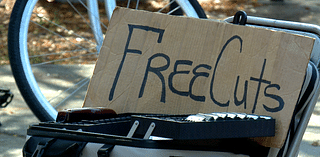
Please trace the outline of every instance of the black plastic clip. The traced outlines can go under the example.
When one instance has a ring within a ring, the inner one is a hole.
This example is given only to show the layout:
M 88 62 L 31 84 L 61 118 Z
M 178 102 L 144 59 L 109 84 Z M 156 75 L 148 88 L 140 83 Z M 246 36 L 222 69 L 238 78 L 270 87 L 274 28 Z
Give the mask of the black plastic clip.
M 14 95 L 11 93 L 9 89 L 6 89 L 0 88 L 0 108 L 3 108 L 7 106 L 12 100 Z
M 234 16 L 233 20 L 233 24 L 240 25 L 245 25 L 247 22 L 247 15 L 245 11 L 238 11 Z
M 56 139 L 52 139 L 54 138 L 50 139 L 49 141 L 43 140 L 45 141 L 40 141 L 37 146 L 35 151 L 33 152 L 32 157 L 42 157 L 42 156 L 44 153 L 46 148 L 50 146 L 50 145 L 56 141 Z
M 100 148 L 97 153 L 98 155 L 98 157 L 109 157 L 111 152 L 113 149 L 115 145 L 107 144 L 106 144 Z

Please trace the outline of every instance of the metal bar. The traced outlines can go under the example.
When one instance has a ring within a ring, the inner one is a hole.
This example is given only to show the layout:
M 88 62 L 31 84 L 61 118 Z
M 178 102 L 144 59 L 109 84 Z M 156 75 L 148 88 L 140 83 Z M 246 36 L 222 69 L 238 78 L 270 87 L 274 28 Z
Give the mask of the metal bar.
M 247 19 L 247 23 L 250 24 L 266 26 L 278 28 L 283 28 L 291 30 L 303 31 L 318 34 L 316 35 L 320 36 L 320 26 L 317 25 L 304 23 L 296 22 L 282 20 L 278 20 L 266 18 L 256 17 L 252 16 L 248 16 Z M 231 23 L 232 23 L 233 19 L 233 17 L 230 17 L 224 20 L 225 21 Z
M 317 90 L 312 99 L 309 103 L 307 107 L 306 107 L 298 125 L 298 126 L 292 141 L 286 154 L 287 157 L 294 157 L 298 155 L 299 147 L 306 129 L 311 116 L 316 104 L 317 103 L 320 92 L 319 87 L 320 89 L 320 83 L 318 83 L 318 84 L 316 87 Z

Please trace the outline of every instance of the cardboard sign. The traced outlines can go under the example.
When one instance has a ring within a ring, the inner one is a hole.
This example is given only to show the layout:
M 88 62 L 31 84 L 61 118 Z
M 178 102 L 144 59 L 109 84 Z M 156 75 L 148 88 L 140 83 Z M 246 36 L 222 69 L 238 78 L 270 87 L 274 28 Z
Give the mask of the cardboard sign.
M 240 112 L 244 113 L 271 116 L 276 119 L 276 137 L 264 138 L 258 141 L 265 146 L 272 147 L 281 147 L 284 141 L 295 105 L 296 105 L 313 45 L 314 39 L 282 32 L 206 20 L 165 15 L 161 14 L 120 8 L 116 8 L 107 31 L 88 91 L 84 106 L 89 107 L 107 107 L 113 109 L 118 113 L 132 112 L 143 113 L 186 114 L 220 112 Z

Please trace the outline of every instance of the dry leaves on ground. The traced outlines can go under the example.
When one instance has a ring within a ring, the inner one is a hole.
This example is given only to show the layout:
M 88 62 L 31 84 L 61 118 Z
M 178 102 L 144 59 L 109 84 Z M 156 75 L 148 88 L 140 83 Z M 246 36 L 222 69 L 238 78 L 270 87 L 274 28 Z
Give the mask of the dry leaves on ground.
M 81 64 L 92 63 L 97 56 L 88 54 L 96 52 L 94 41 L 95 41 L 90 28 L 82 19 L 83 17 L 75 13 L 68 3 L 59 3 L 52 0 L 47 1 L 43 0 L 35 7 L 34 12 L 38 14 L 32 14 L 32 20 L 42 24 L 50 30 L 67 37 L 62 38 L 39 27 L 32 23 L 30 24 L 28 38 L 28 51 L 33 55 L 38 55 L 51 54 L 40 57 L 35 57 L 31 58 L 31 62 L 34 63 L 48 61 L 53 59 L 60 60 L 59 64 L 78 63 L 83 63 Z M 199 0 L 199 2 L 208 15 L 211 13 L 218 14 L 222 14 L 226 16 L 234 15 L 239 10 L 249 10 L 260 5 L 256 0 Z M 2 0 L 0 4 L 0 53 L 0 65 L 9 63 L 8 58 L 7 41 L 7 37 L 9 21 L 10 16 L 15 0 Z M 161 0 L 150 0 L 148 1 L 140 1 L 139 5 L 139 9 L 155 11 L 169 3 Z M 79 4 L 75 4 L 75 8 L 86 18 L 88 17 L 86 9 Z M 62 29 L 61 27 L 53 27 L 55 26 L 44 19 L 49 19 L 54 22 L 63 24 L 66 29 Z M 99 13 L 103 16 L 104 12 L 103 5 L 100 5 Z M 108 25 L 108 20 L 102 16 L 101 21 L 106 25 Z M 80 59 L 65 59 L 69 57 L 79 56 L 80 55 L 84 55 L 83 57 L 79 57 Z M 126 1 L 118 1 L 118 5 L 126 6 Z M 136 4 L 133 2 L 130 6 L 134 8 Z M 77 48 L 78 50 L 80 46 L 81 50 L 73 51 Z M 79 36 L 83 37 L 86 39 L 79 38 Z M 53 54 L 56 52 L 60 52 L 57 54 Z M 105 32 L 106 28 L 102 31 Z M 209 16 L 213 18 L 217 17 Z

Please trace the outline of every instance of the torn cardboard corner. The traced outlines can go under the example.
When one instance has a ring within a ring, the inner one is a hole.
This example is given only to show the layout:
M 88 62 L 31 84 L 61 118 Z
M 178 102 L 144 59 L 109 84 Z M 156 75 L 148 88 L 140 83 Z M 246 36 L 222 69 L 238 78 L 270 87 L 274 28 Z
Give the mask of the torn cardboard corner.
M 276 119 L 276 136 L 259 140 L 262 145 L 270 147 L 281 147 L 286 137 L 289 125 L 300 91 L 313 45 L 315 39 L 286 33 L 213 21 L 167 15 L 121 8 L 117 8 L 114 12 L 98 59 L 85 101 L 84 106 L 89 107 L 109 107 L 118 113 L 133 112 L 139 113 L 180 114 L 185 114 L 219 112 L 242 112 L 250 114 L 267 115 Z

